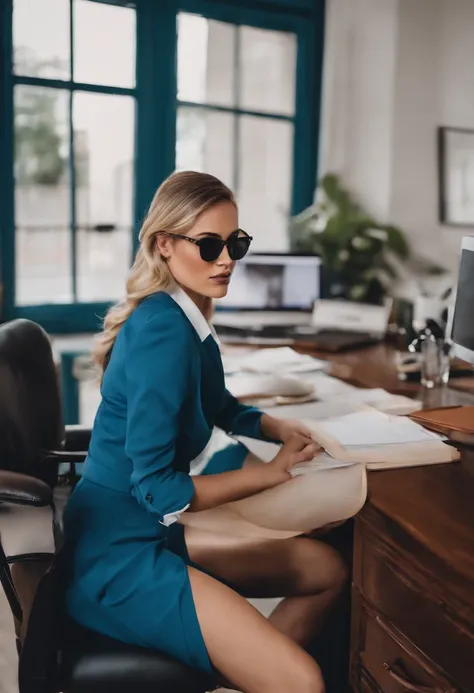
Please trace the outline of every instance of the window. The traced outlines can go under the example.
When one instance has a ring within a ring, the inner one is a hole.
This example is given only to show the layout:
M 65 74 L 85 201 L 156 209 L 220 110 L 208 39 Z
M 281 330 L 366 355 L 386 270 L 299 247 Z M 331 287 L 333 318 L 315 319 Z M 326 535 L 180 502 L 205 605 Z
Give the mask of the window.
M 69 3 L 64 0 L 15 0 L 13 8 L 13 44 L 14 96 L 15 254 L 16 302 L 18 306 L 113 301 L 121 295 L 132 252 L 132 238 L 135 82 L 135 13 L 133 9 L 80 0 Z
M 297 40 L 295 33 L 270 30 L 210 20 L 202 16 L 180 13 L 178 17 L 178 101 L 176 159 L 177 168 L 200 170 L 215 174 L 235 191 L 239 205 L 241 227 L 249 230 L 254 239 L 253 250 L 286 250 L 288 246 L 287 226 L 291 211 L 292 173 L 294 131 Z
M 255 237 L 255 250 L 287 249 L 287 219 L 312 201 L 316 172 L 324 0 L 259 0 L 256 4 L 214 0 L 58 0 L 4 0 L 0 5 L 0 32 L 8 38 L 0 67 L 5 107 L 0 114 L 1 283 L 1 318 L 29 317 L 53 332 L 95 330 L 108 306 L 123 296 L 125 278 L 137 244 L 137 228 L 157 186 L 175 167 L 209 171 L 221 178 L 237 193 L 242 225 Z

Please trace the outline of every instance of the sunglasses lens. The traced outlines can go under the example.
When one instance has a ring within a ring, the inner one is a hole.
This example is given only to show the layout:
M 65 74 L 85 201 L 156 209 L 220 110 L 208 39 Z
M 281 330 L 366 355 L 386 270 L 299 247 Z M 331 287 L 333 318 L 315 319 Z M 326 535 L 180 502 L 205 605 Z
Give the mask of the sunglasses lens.
M 199 240 L 200 255 L 202 259 L 207 262 L 212 262 L 216 260 L 220 255 L 224 247 L 224 243 L 221 239 L 208 237 Z
M 233 238 L 229 241 L 228 248 L 230 258 L 235 261 L 243 258 L 248 252 L 251 241 L 249 237 L 245 236 L 241 236 L 239 237 Z

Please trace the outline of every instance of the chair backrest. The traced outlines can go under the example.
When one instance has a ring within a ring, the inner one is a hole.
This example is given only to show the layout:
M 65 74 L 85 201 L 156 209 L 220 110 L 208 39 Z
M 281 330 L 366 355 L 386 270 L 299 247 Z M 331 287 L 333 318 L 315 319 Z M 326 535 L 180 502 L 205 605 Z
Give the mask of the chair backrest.
M 57 471 L 51 463 L 41 465 L 42 451 L 59 449 L 64 435 L 58 381 L 50 341 L 45 331 L 37 324 L 29 320 L 19 319 L 0 325 L 0 469 L 15 471 L 42 479 L 52 486 L 56 483 Z

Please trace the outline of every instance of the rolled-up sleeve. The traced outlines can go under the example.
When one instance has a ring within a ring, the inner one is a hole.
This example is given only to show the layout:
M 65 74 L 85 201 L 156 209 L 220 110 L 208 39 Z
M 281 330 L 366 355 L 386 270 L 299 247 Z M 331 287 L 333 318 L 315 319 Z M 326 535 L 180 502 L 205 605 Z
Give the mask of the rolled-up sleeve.
M 226 389 L 224 393 L 220 410 L 216 419 L 216 426 L 230 434 L 241 435 L 256 439 L 262 439 L 260 427 L 262 412 L 254 407 L 243 405 Z
M 177 520 L 180 513 L 188 508 L 194 494 L 194 485 L 190 476 L 173 468 L 180 419 L 184 403 L 189 393 L 195 346 L 185 318 L 175 311 L 167 311 L 151 317 L 131 330 L 126 369 L 127 417 L 125 451 L 132 464 L 132 493 L 140 504 L 163 524 L 168 525 Z

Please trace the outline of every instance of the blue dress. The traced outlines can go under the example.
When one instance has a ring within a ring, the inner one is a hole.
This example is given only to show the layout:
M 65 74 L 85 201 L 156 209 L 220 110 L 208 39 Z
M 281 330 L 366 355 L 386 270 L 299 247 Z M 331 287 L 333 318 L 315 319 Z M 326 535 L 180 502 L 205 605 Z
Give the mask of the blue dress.
M 81 625 L 119 640 L 164 651 L 191 666 L 208 672 L 212 670 L 196 614 L 187 568 L 191 563 L 186 549 L 183 527 L 176 523 L 180 513 L 188 508 L 194 493 L 194 484 L 189 474 L 190 464 L 207 445 L 214 425 L 232 433 L 259 438 L 261 411 L 241 405 L 225 388 L 223 370 L 219 349 L 208 323 L 184 291 L 178 289 L 173 293 L 155 292 L 135 309 L 118 334 L 102 384 L 102 400 L 95 419 L 90 447 L 82 478 L 69 500 L 65 513 L 65 554 L 68 571 L 66 601 L 68 613 Z M 220 453 L 216 464 L 210 463 L 206 473 L 240 467 L 246 450 L 234 445 L 228 452 Z

